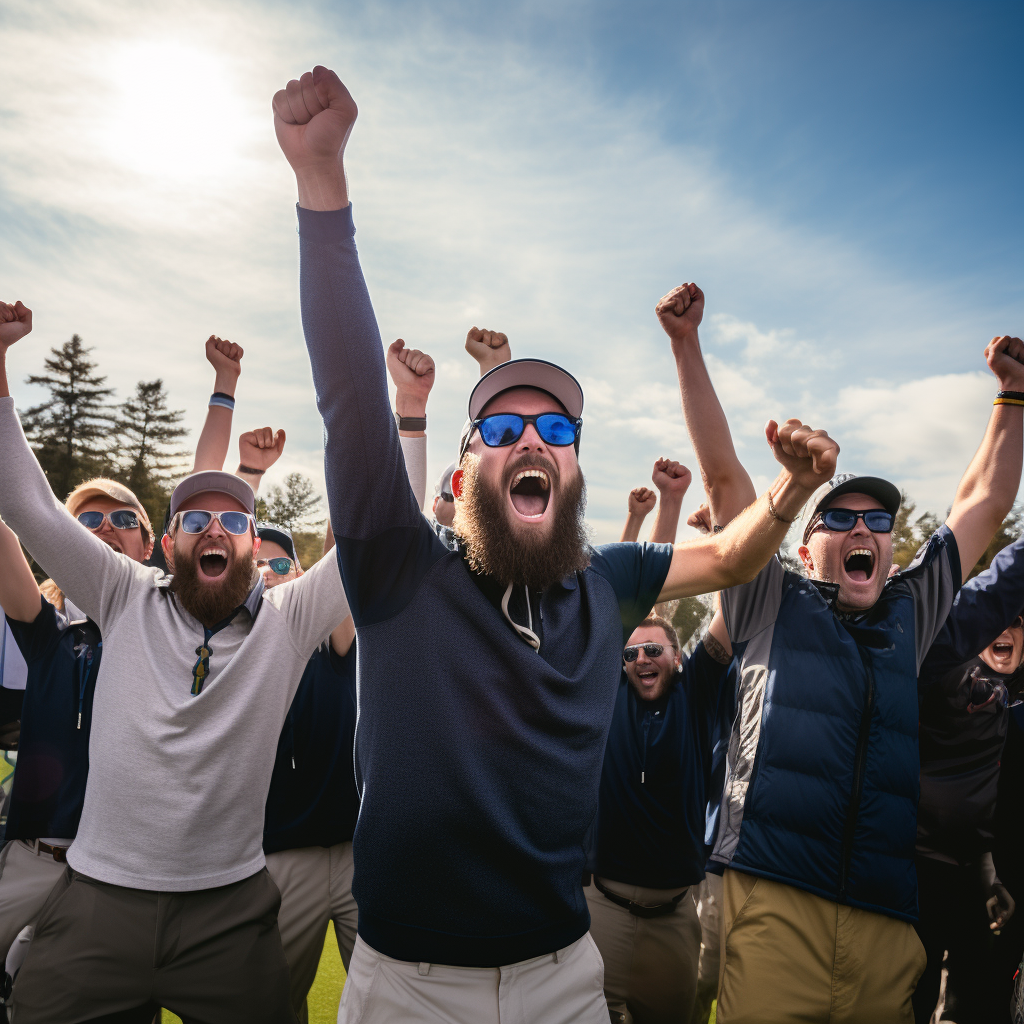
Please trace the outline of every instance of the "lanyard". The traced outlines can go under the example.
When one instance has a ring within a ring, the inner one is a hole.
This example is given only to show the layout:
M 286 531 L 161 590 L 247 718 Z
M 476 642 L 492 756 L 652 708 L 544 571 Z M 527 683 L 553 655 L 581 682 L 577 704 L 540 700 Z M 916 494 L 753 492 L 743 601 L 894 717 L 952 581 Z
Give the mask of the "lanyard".
M 81 730 L 83 712 L 84 698 L 94 658 L 94 650 L 85 642 L 81 642 L 75 649 L 79 688 L 78 708 L 76 729 Z M 102 639 L 97 643 L 95 653 L 99 654 L 102 647 Z
M 196 648 L 197 659 L 192 671 L 192 686 L 190 692 L 195 697 L 201 693 L 206 680 L 210 673 L 210 664 L 209 660 L 213 652 L 209 642 L 215 634 L 230 624 L 239 609 L 237 609 L 213 627 L 204 627 L 204 639 L 201 645 Z

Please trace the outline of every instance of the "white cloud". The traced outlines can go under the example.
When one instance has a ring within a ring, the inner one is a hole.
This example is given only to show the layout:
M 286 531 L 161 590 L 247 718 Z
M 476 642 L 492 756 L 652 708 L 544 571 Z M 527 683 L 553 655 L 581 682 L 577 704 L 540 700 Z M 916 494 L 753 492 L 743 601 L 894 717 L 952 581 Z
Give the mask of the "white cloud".
M 397 336 L 434 354 L 440 370 L 430 409 L 431 476 L 452 458 L 475 370 L 461 347 L 472 323 L 508 332 L 516 355 L 541 355 L 562 362 L 587 383 L 583 456 L 598 540 L 616 536 L 628 489 L 648 479 L 653 458 L 663 454 L 691 462 L 668 345 L 652 314 L 656 298 L 680 280 L 696 276 L 708 295 L 705 350 L 741 454 L 755 478 L 769 480 L 773 466 L 759 432 L 768 416 L 800 415 L 843 433 L 844 454 L 905 472 L 914 495 L 944 508 L 950 476 L 962 472 L 961 450 L 981 438 L 973 413 L 974 375 L 963 373 L 958 349 L 995 315 L 979 286 L 936 281 L 891 278 L 854 240 L 815 236 L 728 192 L 712 156 L 682 139 L 664 139 L 652 107 L 635 98 L 612 102 L 591 83 L 511 43 L 490 41 L 487 61 L 464 59 L 480 42 L 448 23 L 396 24 L 395 18 L 346 10 L 343 31 L 326 6 L 281 11 L 227 2 L 177 4 L 173 12 L 94 0 L 42 5 L 17 0 L 5 5 L 5 51 L 0 73 L 0 115 L 6 127 L 0 194 L 15 223 L 0 260 L 4 293 L 35 304 L 36 337 L 10 359 L 17 376 L 37 370 L 45 349 L 79 332 L 123 396 L 140 377 L 162 376 L 197 437 L 212 376 L 199 360 L 202 342 L 213 331 L 247 347 L 235 426 L 284 425 L 290 440 L 281 471 L 298 466 L 319 480 L 321 434 L 298 324 L 293 182 L 274 141 L 268 105 L 274 91 L 317 59 L 339 68 L 362 110 L 347 158 L 362 257 L 385 343 Z M 947 381 L 942 392 L 965 416 L 962 445 L 941 444 L 908 413 L 891 422 L 919 445 L 912 461 L 885 439 L 887 392 L 930 415 L 927 390 L 900 391 L 921 374 Z

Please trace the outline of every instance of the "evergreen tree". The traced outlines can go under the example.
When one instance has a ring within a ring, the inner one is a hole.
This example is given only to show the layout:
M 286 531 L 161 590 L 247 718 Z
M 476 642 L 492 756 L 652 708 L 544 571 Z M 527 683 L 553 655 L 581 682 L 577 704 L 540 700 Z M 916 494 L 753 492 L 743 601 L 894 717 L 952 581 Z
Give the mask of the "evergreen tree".
M 109 438 L 112 419 L 106 402 L 114 390 L 104 386 L 106 378 L 95 373 L 96 365 L 78 334 L 59 348 L 54 347 L 45 362 L 45 374 L 28 376 L 27 383 L 48 388 L 51 394 L 48 400 L 28 410 L 23 417 L 23 426 L 56 496 L 63 501 L 71 490 L 84 479 L 109 471 L 110 463 Z
M 148 382 L 139 381 L 135 394 L 119 407 L 115 427 L 120 447 L 117 478 L 132 490 L 144 505 L 155 525 L 162 519 L 171 488 L 172 477 L 179 475 L 189 453 L 177 446 L 177 442 L 188 434 L 188 430 L 180 425 L 185 411 L 167 409 L 167 395 L 161 379 Z
M 293 472 L 286 477 L 284 491 L 278 485 L 270 489 L 265 500 L 258 502 L 258 516 L 267 521 L 294 530 L 317 528 L 327 521 L 320 513 L 320 498 L 312 481 L 298 472 Z

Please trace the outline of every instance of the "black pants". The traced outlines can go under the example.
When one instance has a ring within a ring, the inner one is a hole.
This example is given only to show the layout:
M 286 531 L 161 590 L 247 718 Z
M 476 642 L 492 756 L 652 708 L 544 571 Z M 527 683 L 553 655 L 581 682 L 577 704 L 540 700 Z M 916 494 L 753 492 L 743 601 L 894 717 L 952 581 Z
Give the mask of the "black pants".
M 19 1024 L 78 1024 L 85 1021 L 112 1024 L 148 1024 L 161 1005 L 176 1013 L 188 1024 L 295 1024 L 290 1002 L 288 970 L 276 921 L 281 896 L 266 870 L 227 886 L 191 892 L 167 893 L 131 889 L 100 882 L 67 869 L 41 910 L 32 942 L 13 991 L 14 1020 Z
M 913 999 L 916 1024 L 927 1024 L 937 1004 L 944 951 L 948 951 L 947 1009 L 949 1018 L 960 1024 L 999 1024 L 1008 1019 L 1008 1003 L 1001 995 L 1003 991 L 994 957 L 994 943 L 977 866 L 960 867 L 921 857 L 917 857 L 920 910 L 917 932 L 925 948 L 928 960 Z M 952 1003 L 954 994 L 956 998 L 955 1013 Z

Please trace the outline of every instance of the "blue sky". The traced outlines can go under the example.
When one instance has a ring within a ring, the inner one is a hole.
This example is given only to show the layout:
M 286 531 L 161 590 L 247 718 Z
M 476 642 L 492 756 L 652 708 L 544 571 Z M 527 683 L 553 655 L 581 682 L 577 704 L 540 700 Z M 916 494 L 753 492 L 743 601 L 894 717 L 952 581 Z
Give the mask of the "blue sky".
M 683 279 L 697 280 L 709 296 L 701 340 L 742 457 L 760 487 L 775 474 L 759 432 L 766 417 L 798 415 L 833 432 L 843 447 L 840 468 L 887 473 L 927 508 L 943 511 L 982 433 L 995 385 L 980 356 L 991 335 L 1024 331 L 1021 174 L 1024 122 L 1018 67 L 1024 28 L 1021 3 L 893 3 L 540 4 L 383 3 L 378 5 L 179 3 L 171 10 L 98 0 L 38 4 L 13 0 L 0 13 L 6 53 L 0 67 L 0 289 L 37 310 L 36 331 L 10 361 L 21 406 L 38 398 L 20 383 L 54 344 L 80 332 L 123 396 L 138 379 L 162 376 L 196 436 L 213 377 L 201 360 L 202 341 L 213 331 L 246 346 L 235 426 L 284 425 L 290 441 L 278 475 L 296 467 L 321 480 L 320 430 L 298 325 L 293 181 L 272 137 L 269 98 L 287 80 L 319 61 L 337 69 L 361 105 L 348 162 L 363 262 L 386 342 L 398 336 L 434 354 L 440 369 L 430 411 L 431 476 L 450 460 L 474 373 L 461 341 L 472 324 L 507 331 L 515 354 L 555 358 L 583 379 L 587 395 L 584 464 L 597 540 L 618 535 L 628 488 L 646 482 L 659 454 L 694 462 L 682 425 L 669 351 L 652 313 L 657 298 Z

